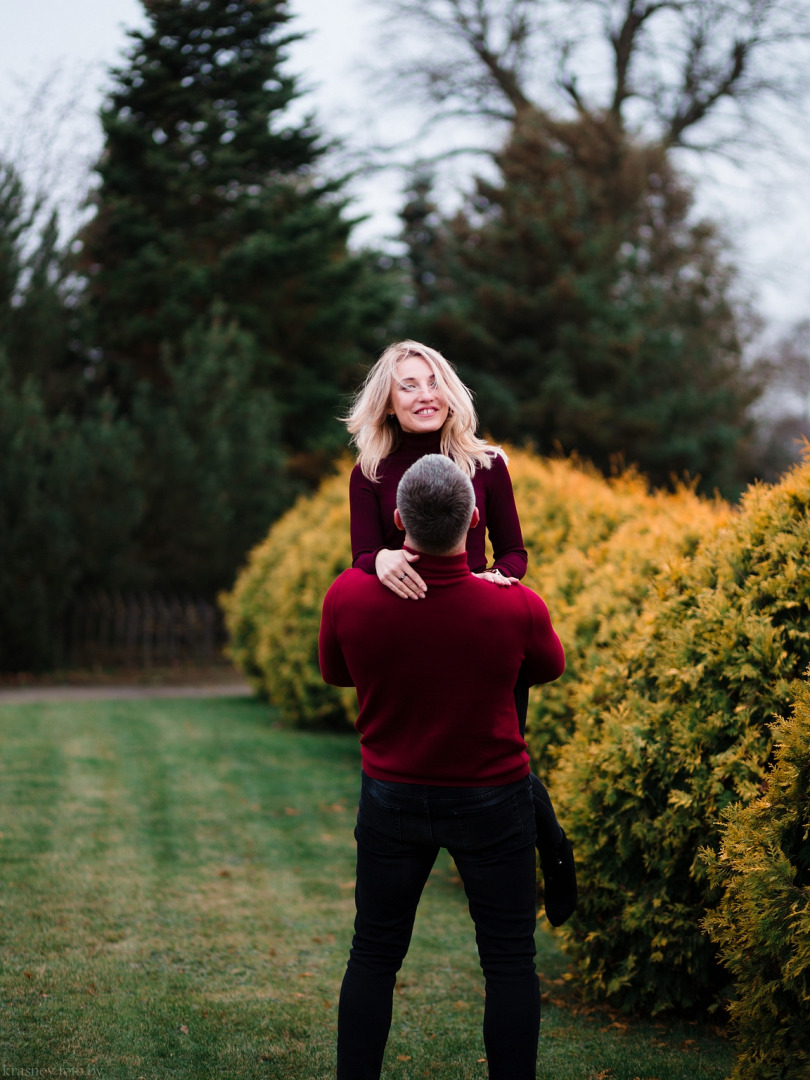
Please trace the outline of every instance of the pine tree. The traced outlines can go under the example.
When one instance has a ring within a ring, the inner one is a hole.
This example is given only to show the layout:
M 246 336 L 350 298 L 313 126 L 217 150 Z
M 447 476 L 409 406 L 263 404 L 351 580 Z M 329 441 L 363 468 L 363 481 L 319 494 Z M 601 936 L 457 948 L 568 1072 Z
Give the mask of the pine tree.
M 530 443 L 542 453 L 576 451 L 607 471 L 616 459 L 638 464 L 657 484 L 685 472 L 730 495 L 740 490 L 742 454 L 750 425 L 746 410 L 757 393 L 741 360 L 746 316 L 732 301 L 733 275 L 712 227 L 690 222 L 691 195 L 660 148 L 633 144 L 607 122 L 567 124 L 559 139 L 549 139 L 547 121 L 536 125 L 528 115 L 521 120 L 497 161 L 501 177 L 496 181 L 478 180 L 474 196 L 444 225 L 433 248 L 437 273 L 432 295 L 415 316 L 424 336 L 448 355 L 474 390 L 483 428 L 497 438 Z
M 361 363 L 382 344 L 379 331 L 392 302 L 371 255 L 349 253 L 347 243 L 353 222 L 346 217 L 340 183 L 320 180 L 315 172 L 325 149 L 311 121 L 290 123 L 287 111 L 298 95 L 295 79 L 284 72 L 285 51 L 292 41 L 286 0 L 143 0 L 150 26 L 134 33 L 126 64 L 114 72 L 114 85 L 102 115 L 106 149 L 98 166 L 100 185 L 94 198 L 97 214 L 84 231 L 82 265 L 88 276 L 93 344 L 100 348 L 99 383 L 113 386 L 127 408 L 141 380 L 163 387 L 171 381 L 162 361 L 165 347 L 176 350 L 186 333 L 214 310 L 252 334 L 260 351 L 253 384 L 271 390 L 279 404 L 282 442 L 291 452 L 313 452 L 325 443 L 333 449 L 340 435 L 334 418 L 341 394 L 356 382 Z

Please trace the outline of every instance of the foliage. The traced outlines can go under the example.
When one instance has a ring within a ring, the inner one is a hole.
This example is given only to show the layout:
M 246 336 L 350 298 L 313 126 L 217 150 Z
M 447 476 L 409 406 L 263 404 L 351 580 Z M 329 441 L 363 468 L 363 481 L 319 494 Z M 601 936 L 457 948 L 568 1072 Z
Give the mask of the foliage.
M 810 464 L 808 460 L 773 487 L 755 486 L 745 494 L 740 511 L 725 526 L 709 534 L 692 557 L 674 559 L 660 571 L 632 632 L 603 666 L 594 669 L 578 691 L 575 734 L 561 751 L 559 768 L 551 784 L 577 852 L 582 887 L 577 915 L 563 932 L 577 960 L 585 993 L 626 1007 L 657 1011 L 705 1006 L 714 1000 L 723 980 L 713 948 L 699 926 L 704 913 L 716 906 L 718 895 L 697 852 L 704 844 L 714 848 L 719 841 L 718 820 L 727 806 L 756 798 L 774 745 L 768 723 L 773 714 L 785 716 L 790 704 L 790 685 L 810 663 L 810 578 L 805 571 L 810 557 Z
M 632 631 L 657 575 L 673 560 L 693 554 L 702 541 L 728 519 L 730 508 L 722 502 L 702 499 L 685 486 L 671 493 L 650 491 L 642 476 L 628 471 L 606 479 L 593 469 L 562 459 L 541 459 L 526 452 L 510 452 L 510 470 L 529 560 L 525 583 L 545 598 L 566 652 L 566 671 L 562 678 L 529 695 L 528 740 L 535 769 L 547 775 L 561 747 L 571 735 L 580 687 L 592 670 L 606 661 Z
M 142 511 L 142 498 L 135 481 L 135 464 L 141 444 L 130 424 L 116 419 L 113 404 L 103 397 L 91 405 L 85 399 L 83 381 L 70 345 L 72 320 L 66 261 L 59 247 L 56 217 L 40 222 L 38 201 L 29 198 L 14 167 L 0 162 L 0 671 L 43 669 L 56 659 L 60 622 L 74 590 L 103 583 L 112 589 L 124 583 L 133 551 L 132 534 Z
M 15 167 L 0 160 L 0 347 L 5 352 L 9 375 L 17 389 L 31 376 L 37 379 L 49 414 L 73 404 L 83 396 L 78 361 L 71 347 L 72 325 L 71 296 L 67 260 L 59 245 L 58 222 L 55 213 L 43 219 L 41 202 L 30 198 Z
M 746 807 L 737 804 L 724 811 L 720 848 L 706 852 L 710 881 L 723 889 L 718 907 L 706 917 L 706 928 L 719 949 L 722 960 L 735 978 L 735 994 L 730 1006 L 739 1054 L 731 1080 L 803 1080 L 810 1069 L 806 1025 L 810 1001 L 810 684 L 799 684 L 793 717 L 777 722 L 773 730 L 776 749 L 775 761 L 763 794 Z
M 475 388 L 482 427 L 497 438 L 529 443 L 542 454 L 575 451 L 607 472 L 615 459 L 635 464 L 658 486 L 684 474 L 700 478 L 705 490 L 736 496 L 746 480 L 745 448 L 753 424 L 748 411 L 760 388 L 742 359 L 749 314 L 733 297 L 735 274 L 723 256 L 721 240 L 709 223 L 692 221 L 692 193 L 660 149 L 634 144 L 607 122 L 559 124 L 550 135 L 547 122 L 532 113 L 523 115 L 496 161 L 500 174 L 497 182 L 478 180 L 475 192 L 456 215 L 437 224 L 422 181 L 405 208 L 415 307 L 407 316 L 414 333 L 435 345 L 456 363 L 465 382 Z
M 510 451 L 510 469 L 530 562 L 526 583 L 545 597 L 566 650 L 568 668 L 564 679 L 531 694 L 528 737 L 536 766 L 546 772 L 553 754 L 572 728 L 572 699 L 584 671 L 594 666 L 630 628 L 656 571 L 668 558 L 691 552 L 702 534 L 716 526 L 725 511 L 684 489 L 673 495 L 649 493 L 642 478 L 628 473 L 607 481 L 593 470 L 565 460 L 545 461 L 523 451 Z M 231 594 L 224 599 L 232 656 L 258 689 L 282 710 L 289 723 L 306 726 L 355 720 L 354 693 L 323 685 L 317 664 L 317 637 L 322 599 L 333 578 L 350 563 L 348 485 L 350 463 L 345 462 L 314 496 L 301 499 L 271 530 L 268 538 L 253 551 Z
M 348 482 L 352 464 L 346 459 L 335 474 L 324 480 L 315 495 L 303 497 L 273 526 L 265 540 L 254 548 L 231 593 L 221 597 L 230 639 L 229 653 L 255 688 L 278 707 L 287 721 L 302 727 L 336 726 L 345 729 L 355 691 L 343 691 L 324 683 L 320 676 L 317 644 L 322 600 L 333 579 L 352 563 L 349 530 Z
M 0 670 L 14 671 L 44 668 L 55 661 L 60 622 L 74 590 L 101 585 L 113 588 L 127 581 L 133 532 L 142 512 L 141 494 L 133 479 L 140 441 L 128 423 L 116 419 L 104 401 L 79 418 L 63 411 L 49 417 L 38 380 L 32 377 L 15 387 L 9 365 L 0 351 Z
M 308 468 L 317 470 L 339 442 L 334 402 L 357 381 L 360 361 L 381 345 L 380 328 L 392 301 L 379 262 L 366 253 L 351 254 L 346 246 L 353 222 L 346 217 L 340 183 L 318 179 L 315 170 L 325 151 L 310 118 L 295 125 L 288 113 L 299 92 L 284 67 L 290 35 L 286 0 L 145 0 L 149 28 L 134 32 L 126 64 L 114 72 L 114 84 L 102 116 L 106 147 L 97 167 L 100 183 L 93 197 L 97 213 L 82 233 L 81 267 L 88 278 L 88 344 L 102 351 L 96 366 L 98 383 L 112 387 L 127 407 L 141 380 L 162 385 L 162 349 L 181 340 L 196 323 L 210 321 L 214 308 L 253 336 L 258 349 L 252 384 L 275 394 L 283 445 L 310 456 Z
M 283 460 L 278 445 L 278 410 L 270 391 L 250 385 L 257 361 L 257 347 L 251 335 L 216 318 L 210 325 L 198 325 L 186 333 L 179 350 L 163 350 L 164 385 L 140 384 L 131 415 L 146 448 L 139 458 L 138 484 L 145 496 L 145 513 L 136 535 L 140 563 L 148 583 L 210 595 L 231 584 L 236 567 L 290 499 L 289 483 L 284 482 Z

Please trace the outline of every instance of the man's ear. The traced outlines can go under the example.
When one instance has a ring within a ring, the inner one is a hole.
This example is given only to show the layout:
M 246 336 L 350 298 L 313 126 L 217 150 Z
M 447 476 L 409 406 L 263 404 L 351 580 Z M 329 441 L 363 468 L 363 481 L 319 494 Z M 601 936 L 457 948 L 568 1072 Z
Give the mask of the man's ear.
M 400 515 L 398 509 L 395 508 L 394 513 L 394 522 L 397 529 L 404 532 L 405 528 Z
M 474 506 L 469 527 L 471 529 L 472 529 L 478 526 L 480 519 L 480 515 L 477 506 Z

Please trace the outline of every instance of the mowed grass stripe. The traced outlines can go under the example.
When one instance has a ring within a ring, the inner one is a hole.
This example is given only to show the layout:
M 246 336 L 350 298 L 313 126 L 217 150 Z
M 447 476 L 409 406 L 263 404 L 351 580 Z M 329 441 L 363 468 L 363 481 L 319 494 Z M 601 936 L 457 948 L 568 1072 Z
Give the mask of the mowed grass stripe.
M 132 1080 L 225 1077 L 319 1080 L 333 1076 L 337 996 L 352 933 L 354 860 L 353 823 L 359 777 L 359 756 L 355 738 L 288 731 L 274 725 L 268 708 L 245 699 L 74 703 L 0 708 L 2 971 L 0 987 L 0 1065 L 13 1069 Z M 405 1080 L 426 1076 L 449 1080 L 483 1080 L 486 1074 L 480 1030 L 482 986 L 471 923 L 450 860 L 441 858 L 426 891 L 409 956 L 400 977 L 385 1076 Z M 537 942 L 546 1003 L 538 1075 L 559 1080 L 607 1075 L 616 1080 L 723 1080 L 730 1060 L 728 1044 L 705 1029 L 687 1025 L 616 1024 L 615 1018 L 577 1006 L 554 936 L 540 925 Z

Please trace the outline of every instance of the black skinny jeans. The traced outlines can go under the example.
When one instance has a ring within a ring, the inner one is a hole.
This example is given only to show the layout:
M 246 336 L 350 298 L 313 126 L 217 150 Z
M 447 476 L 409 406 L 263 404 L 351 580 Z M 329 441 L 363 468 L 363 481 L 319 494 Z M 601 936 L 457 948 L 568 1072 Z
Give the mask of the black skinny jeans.
M 356 831 L 357 868 L 355 933 L 339 999 L 337 1080 L 379 1080 L 391 1019 L 396 975 L 408 950 L 419 898 L 441 847 L 450 851 L 463 881 L 473 921 L 486 991 L 483 1030 L 490 1080 L 535 1080 L 540 1018 L 540 992 L 535 967 L 535 826 L 529 778 L 500 787 L 454 788 L 380 782 L 363 776 Z

